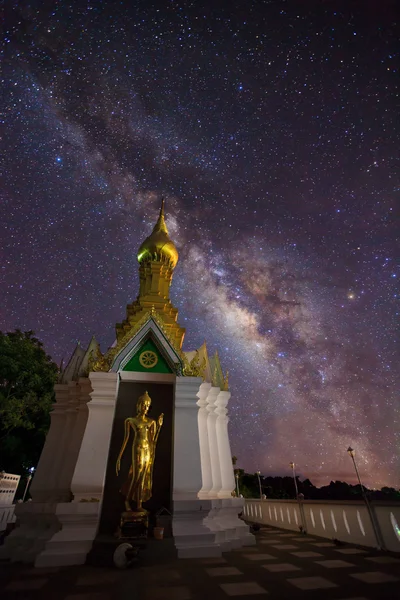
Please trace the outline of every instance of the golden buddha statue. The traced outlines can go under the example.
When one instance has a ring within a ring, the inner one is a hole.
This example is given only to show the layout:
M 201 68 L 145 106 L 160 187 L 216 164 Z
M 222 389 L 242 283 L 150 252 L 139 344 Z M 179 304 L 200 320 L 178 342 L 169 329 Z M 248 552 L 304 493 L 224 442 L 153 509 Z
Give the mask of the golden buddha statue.
M 136 409 L 137 413 L 136 417 L 126 418 L 124 427 L 125 431 L 124 439 L 116 464 L 116 472 L 118 477 L 120 469 L 120 462 L 128 442 L 131 429 L 133 430 L 132 453 L 132 461 L 129 473 L 128 479 L 121 489 L 121 491 L 125 497 L 125 507 L 127 512 L 133 512 L 138 515 L 146 515 L 147 511 L 142 507 L 142 503 L 150 499 L 152 494 L 152 478 L 156 446 L 158 438 L 163 421 L 163 414 L 160 415 L 157 421 L 146 417 L 151 404 L 151 399 L 147 392 L 138 398 Z M 135 503 L 135 510 L 132 510 L 131 501 Z

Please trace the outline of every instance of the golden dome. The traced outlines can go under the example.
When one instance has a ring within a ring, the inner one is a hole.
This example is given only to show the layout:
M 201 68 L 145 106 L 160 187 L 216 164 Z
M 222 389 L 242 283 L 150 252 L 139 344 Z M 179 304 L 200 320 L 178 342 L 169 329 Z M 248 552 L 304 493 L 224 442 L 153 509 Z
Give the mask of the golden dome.
M 147 260 L 151 260 L 169 263 L 174 269 L 178 261 L 178 252 L 175 245 L 169 237 L 167 228 L 165 223 L 164 212 L 164 200 L 163 198 L 158 220 L 151 234 L 141 245 L 138 251 L 138 259 L 139 263 Z

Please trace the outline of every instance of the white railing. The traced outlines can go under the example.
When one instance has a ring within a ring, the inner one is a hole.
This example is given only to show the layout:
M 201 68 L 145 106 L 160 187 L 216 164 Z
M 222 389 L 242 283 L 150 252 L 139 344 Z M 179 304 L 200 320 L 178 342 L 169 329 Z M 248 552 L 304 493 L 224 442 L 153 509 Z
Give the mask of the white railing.
M 350 543 L 374 547 L 379 546 L 367 507 L 362 501 L 322 501 L 304 500 L 300 501 L 292 500 L 274 500 L 246 499 L 243 511 L 243 516 L 246 521 L 273 526 L 295 531 L 304 530 L 309 534 Z M 400 553 L 400 503 L 376 502 L 371 505 L 377 528 L 384 549 Z
M 0 506 L 12 505 L 17 490 L 20 479 L 20 475 L 11 474 L 3 471 L 0 474 Z

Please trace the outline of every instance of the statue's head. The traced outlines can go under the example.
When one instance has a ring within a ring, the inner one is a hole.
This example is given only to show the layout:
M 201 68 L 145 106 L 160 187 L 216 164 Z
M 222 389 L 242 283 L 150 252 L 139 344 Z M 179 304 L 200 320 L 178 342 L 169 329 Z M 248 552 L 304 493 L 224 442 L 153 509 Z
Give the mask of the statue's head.
M 139 414 L 146 415 L 150 407 L 151 403 L 151 399 L 147 391 L 144 394 L 138 398 L 137 404 L 136 409 L 137 407 L 137 414 Z

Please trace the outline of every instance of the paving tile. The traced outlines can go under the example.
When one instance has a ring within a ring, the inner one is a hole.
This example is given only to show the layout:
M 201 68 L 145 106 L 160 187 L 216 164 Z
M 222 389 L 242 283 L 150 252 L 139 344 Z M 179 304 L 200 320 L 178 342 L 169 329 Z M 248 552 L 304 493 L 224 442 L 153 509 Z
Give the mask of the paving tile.
M 219 577 L 235 575 L 242 575 L 243 573 L 238 569 L 236 567 L 232 567 L 228 566 L 229 567 L 222 567 L 210 568 L 206 569 L 206 573 L 212 577 Z
M 323 566 L 327 568 L 337 568 L 354 567 L 355 565 L 351 563 L 341 560 L 325 560 L 323 561 L 316 561 L 315 565 L 316 564 Z
M 112 593 L 108 594 L 108 593 L 99 592 L 99 593 L 88 592 L 86 593 L 81 593 L 69 595 L 64 599 L 67 600 L 112 600 Z
M 304 590 L 323 589 L 337 587 L 337 585 L 330 581 L 322 577 L 305 577 L 301 578 L 287 579 L 288 582 L 300 589 Z
M 147 588 L 145 593 L 145 597 L 149 600 L 191 600 L 192 596 L 191 592 L 189 588 L 185 586 L 169 586 L 167 587 L 163 587 Z
M 198 562 L 201 564 L 227 564 L 227 560 L 225 558 L 221 557 L 209 557 L 211 558 L 198 559 Z
M 279 531 L 276 529 L 271 529 L 269 530 L 263 530 L 263 533 L 270 534 L 279 535 Z
M 315 538 L 309 538 L 306 536 L 296 536 L 291 538 L 295 541 L 314 542 L 316 541 Z
M 355 554 L 366 554 L 367 552 L 367 551 L 356 548 L 343 548 L 341 549 L 335 549 L 335 551 L 344 554 L 350 554 L 348 555 Z
M 269 593 L 256 582 L 243 582 L 241 583 L 232 583 L 220 584 L 220 588 L 229 596 L 236 596 L 257 595 L 265 594 Z
M 302 558 L 309 558 L 320 557 L 324 555 L 322 554 L 317 552 L 309 551 L 302 551 L 298 552 L 291 552 L 292 555 Z
M 289 544 L 280 544 L 276 545 L 274 545 L 271 547 L 281 550 L 297 550 L 298 548 L 297 546 Z
M 233 549 L 232 551 L 237 552 L 237 551 L 242 552 L 245 550 L 247 552 L 253 552 L 255 553 L 259 551 L 259 548 L 256 546 L 253 546 L 249 547 L 241 547 Z
M 257 556 L 262 556 L 262 560 L 275 560 L 278 558 L 274 556 L 269 554 L 263 553 L 258 555 Z M 248 556 L 248 555 L 243 557 L 247 558 L 253 561 L 259 560 L 259 559 L 255 557 L 256 555 L 252 555 Z
M 261 554 L 251 555 L 243 555 L 243 557 L 253 561 L 257 561 L 274 559 L 275 557 L 272 556 L 268 554 L 259 553 Z
M 115 582 L 118 576 L 116 572 L 104 572 L 98 571 L 100 572 L 94 573 L 86 574 L 79 577 L 76 582 L 76 585 L 102 585 L 111 583 Z
M 284 533 L 280 534 L 277 534 L 278 536 L 283 538 L 286 537 L 292 537 L 293 535 L 293 533 Z
M 340 599 L 341 600 L 369 600 L 368 598 L 364 597 L 350 597 L 352 598 L 348 598 Z
M 48 582 L 48 578 L 34 578 L 32 579 L 22 579 L 10 582 L 4 589 L 7 591 L 20 591 L 40 589 Z
M 33 575 L 37 576 L 37 575 L 41 576 L 54 573 L 58 573 L 60 571 L 60 567 L 41 567 L 37 568 L 35 567 L 23 572 L 23 575 Z
M 318 543 L 314 543 L 311 545 L 322 548 L 334 547 L 335 545 L 335 544 L 328 542 L 320 542 Z
M 368 584 L 377 583 L 382 583 L 399 581 L 399 579 L 391 575 L 382 572 L 376 571 L 377 572 L 358 573 L 354 574 L 350 574 L 350 576 L 363 582 Z
M 173 582 L 181 579 L 181 574 L 175 569 L 168 568 L 168 569 L 161 567 L 156 568 L 152 567 L 142 567 L 138 568 L 138 572 L 140 573 L 144 580 L 148 580 L 153 584 L 157 583 L 163 585 L 167 582 Z
M 280 542 L 280 540 L 278 539 L 268 539 L 264 540 L 261 540 L 260 543 L 263 544 L 279 544 Z
M 288 563 L 271 563 L 273 564 L 263 565 L 261 566 L 271 572 L 284 572 L 302 570 L 301 568 L 292 564 Z
M 392 556 L 376 556 L 374 557 L 365 557 L 365 561 L 366 560 L 374 562 L 381 564 L 396 564 L 400 563 L 400 559 L 396 558 Z

